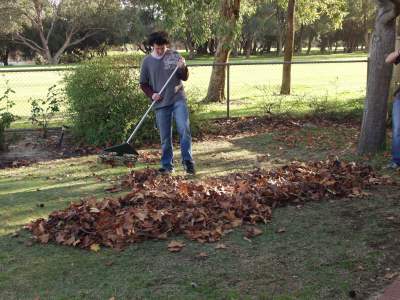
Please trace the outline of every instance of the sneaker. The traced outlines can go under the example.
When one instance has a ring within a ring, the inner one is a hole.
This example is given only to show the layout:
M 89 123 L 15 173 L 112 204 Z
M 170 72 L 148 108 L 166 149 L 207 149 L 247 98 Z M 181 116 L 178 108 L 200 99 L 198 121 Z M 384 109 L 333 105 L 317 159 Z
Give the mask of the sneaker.
M 158 169 L 158 173 L 159 172 L 163 175 L 172 174 L 174 171 L 173 167 L 172 169 L 170 169 L 166 168 L 162 167 Z
M 400 169 L 400 165 L 392 161 L 393 162 L 388 163 L 385 168 L 385 169 L 392 170 L 396 170 Z
M 186 173 L 191 175 L 195 175 L 196 172 L 195 171 L 194 163 L 191 161 L 183 161 L 183 165 L 184 169 L 186 172 Z

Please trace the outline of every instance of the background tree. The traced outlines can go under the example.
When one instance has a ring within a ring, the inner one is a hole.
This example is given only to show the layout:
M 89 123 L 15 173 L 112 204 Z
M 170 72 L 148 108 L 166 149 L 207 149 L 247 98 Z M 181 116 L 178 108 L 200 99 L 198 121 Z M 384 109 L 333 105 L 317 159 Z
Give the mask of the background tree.
M 287 19 L 287 29 L 285 45 L 285 49 L 283 69 L 282 77 L 281 94 L 286 95 L 290 94 L 291 84 L 291 65 L 293 54 L 294 37 L 295 27 L 294 29 L 295 23 L 295 0 L 288 0 Z
M 400 0 L 379 0 L 377 17 L 375 23 L 375 30 L 372 37 L 369 60 L 367 90 L 360 139 L 358 146 L 358 151 L 360 154 L 369 153 L 375 153 L 384 146 L 386 134 L 387 102 L 389 94 L 389 89 L 393 66 L 385 63 L 385 56 L 394 50 L 395 36 L 395 20 L 400 12 Z
M 232 43 L 235 37 L 236 32 L 236 28 L 240 13 L 240 0 L 220 0 L 220 22 L 218 33 L 218 44 L 214 58 L 214 64 L 227 63 L 232 47 Z M 224 93 L 225 83 L 225 66 L 214 65 L 213 67 L 208 89 L 207 95 L 205 99 L 207 101 L 219 102 L 224 100 L 225 97 Z
M 216 21 L 212 21 L 218 19 L 217 10 L 219 1 L 213 0 L 203 1 L 191 0 L 181 0 L 177 1 L 159 1 L 162 10 L 165 17 L 164 22 L 164 26 L 174 39 L 174 40 L 182 42 L 189 53 L 189 59 L 193 59 L 196 54 L 196 49 L 202 45 L 207 45 L 208 41 L 213 37 Z
M 50 64 L 57 64 L 61 56 L 67 48 L 80 43 L 86 39 L 107 28 L 108 25 L 115 20 L 115 14 L 120 8 L 120 1 L 116 0 L 89 0 L 84 1 L 76 0 L 16 0 L 14 7 L 11 8 L 12 13 L 17 16 L 14 20 L 14 36 L 15 40 L 25 45 L 42 57 Z M 62 31 L 63 35 L 56 35 L 53 33 Z

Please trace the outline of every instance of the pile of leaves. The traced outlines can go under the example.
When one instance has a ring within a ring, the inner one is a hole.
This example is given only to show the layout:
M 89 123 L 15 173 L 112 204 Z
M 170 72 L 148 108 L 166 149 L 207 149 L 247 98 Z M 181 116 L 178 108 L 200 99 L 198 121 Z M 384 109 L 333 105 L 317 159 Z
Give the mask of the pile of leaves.
M 330 160 L 322 162 L 304 163 L 295 162 L 272 171 L 256 170 L 249 173 L 234 174 L 221 178 L 215 178 L 200 182 L 187 181 L 180 177 L 166 176 L 159 175 L 155 170 L 148 169 L 134 172 L 124 178 L 121 185 L 131 191 L 124 196 L 98 201 L 94 198 L 71 204 L 67 209 L 53 212 L 48 219 L 39 219 L 26 226 L 40 243 L 56 242 L 60 244 L 95 250 L 102 246 L 122 249 L 128 244 L 150 239 L 166 239 L 169 235 L 184 234 L 187 238 L 200 242 L 215 242 L 232 229 L 243 224 L 265 223 L 271 220 L 273 208 L 290 204 L 298 205 L 307 201 L 317 201 L 331 197 L 361 197 L 365 188 L 378 184 L 388 184 L 388 179 L 377 177 L 369 166 L 361 166 L 356 164 Z

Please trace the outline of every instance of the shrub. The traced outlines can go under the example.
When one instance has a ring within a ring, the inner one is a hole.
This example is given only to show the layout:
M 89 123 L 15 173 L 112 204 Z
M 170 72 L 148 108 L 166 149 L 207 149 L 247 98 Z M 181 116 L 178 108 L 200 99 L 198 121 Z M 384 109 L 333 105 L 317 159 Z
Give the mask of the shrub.
M 130 68 L 123 64 L 116 65 L 112 58 L 96 59 L 81 64 L 69 74 L 65 78 L 66 85 L 65 89 L 70 116 L 74 135 L 83 142 L 95 145 L 102 145 L 119 143 L 126 139 L 128 133 L 132 128 L 140 119 L 150 103 L 147 98 L 140 89 L 138 82 L 139 70 Z M 149 119 L 143 124 L 141 129 L 134 140 L 138 141 L 143 140 L 153 140 L 157 135 L 154 129 L 154 114 L 150 114 Z
M 49 121 L 53 118 L 56 113 L 60 111 L 60 107 L 62 100 L 60 97 L 60 92 L 56 89 L 56 85 L 54 85 L 48 89 L 47 97 L 44 99 L 30 99 L 31 107 L 31 115 L 30 119 L 32 123 L 37 125 L 42 128 L 43 134 L 43 138 L 46 138 L 47 136 Z
M 65 89 L 68 108 L 70 114 L 73 133 L 81 141 L 89 144 L 102 146 L 122 142 L 127 138 L 150 104 L 149 100 L 139 88 L 139 69 L 127 67 L 138 64 L 142 56 L 136 55 L 129 58 L 125 55 L 95 59 L 80 65 L 65 77 L 66 85 Z M 205 123 L 199 116 L 203 106 L 196 100 L 200 98 L 196 91 L 188 92 L 188 102 L 192 132 L 194 136 L 199 135 Z M 155 114 L 151 112 L 133 140 L 137 143 L 159 142 L 159 135 L 155 128 Z
M 10 98 L 10 94 L 15 93 L 12 89 L 8 87 L 8 82 L 6 82 L 6 86 L 7 86 L 6 90 L 2 96 L 0 98 L 0 151 L 4 151 L 6 149 L 4 132 L 6 128 L 9 128 L 12 122 L 15 121 L 16 117 L 10 112 L 10 110 L 15 104 Z
M 201 94 L 199 90 L 194 89 L 186 92 L 188 101 L 188 108 L 190 116 L 190 124 L 192 136 L 197 137 L 195 136 L 200 136 L 203 131 L 209 126 L 209 122 L 205 119 L 201 117 L 201 114 L 204 110 L 204 106 L 202 100 Z

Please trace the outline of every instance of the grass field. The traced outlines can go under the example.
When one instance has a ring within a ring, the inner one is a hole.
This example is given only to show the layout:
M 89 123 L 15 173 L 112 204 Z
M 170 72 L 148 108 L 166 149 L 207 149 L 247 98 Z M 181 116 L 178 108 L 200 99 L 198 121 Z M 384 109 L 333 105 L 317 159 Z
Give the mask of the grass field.
M 282 65 L 260 65 L 232 66 L 230 73 L 230 84 L 231 116 L 255 115 L 265 112 L 265 107 L 273 103 L 282 101 L 287 108 L 291 108 L 300 112 L 311 110 L 321 101 L 330 102 L 331 106 L 354 105 L 359 106 L 359 100 L 364 98 L 365 91 L 367 63 L 352 63 L 344 63 L 308 64 L 292 65 L 292 95 L 288 97 L 278 97 L 281 82 L 282 70 Z M 34 72 L 35 67 L 30 67 L 24 72 L 1 73 L 4 68 L 0 68 L 0 95 L 5 89 L 7 83 L 15 92 L 12 98 L 16 104 L 11 111 L 22 118 L 13 124 L 13 128 L 33 126 L 26 120 L 30 114 L 29 98 L 42 98 L 46 96 L 47 91 L 53 84 L 62 88 L 64 71 L 50 71 Z M 206 94 L 212 67 L 199 66 L 195 64 L 212 63 L 211 58 L 200 58 L 193 61 L 188 61 L 190 67 L 190 76 L 189 81 L 185 83 L 185 88 L 197 100 L 201 100 Z M 360 53 L 350 54 L 342 54 L 299 56 L 295 57 L 295 61 L 319 61 L 352 60 L 365 59 L 367 55 Z M 204 117 L 219 117 L 226 116 L 226 103 L 220 104 L 209 104 L 204 107 Z M 232 58 L 231 62 L 254 62 L 281 61 L 282 57 L 252 57 L 248 60 L 241 58 Z M 64 122 L 62 115 L 53 124 L 59 125 Z M 16 70 L 22 70 L 19 66 Z
M 149 241 L 132 245 L 122 252 L 103 248 L 97 253 L 55 245 L 29 244 L 29 233 L 20 230 L 25 223 L 40 217 L 46 217 L 54 210 L 63 209 L 72 201 L 94 195 L 100 198 L 111 196 L 103 190 L 118 181 L 118 177 L 130 171 L 121 167 L 113 168 L 96 164 L 93 156 L 40 163 L 19 169 L 0 170 L 0 300 L 27 299 L 143 299 L 281 299 L 348 299 L 349 291 L 355 291 L 363 300 L 387 284 L 392 275 L 400 270 L 399 239 L 400 194 L 396 186 L 373 189 L 367 198 L 361 199 L 346 198 L 307 204 L 300 209 L 293 206 L 274 210 L 272 223 L 258 226 L 264 233 L 250 242 L 243 239 L 244 228 L 236 230 L 221 240 L 228 249 L 216 250 L 214 244 L 202 244 L 191 242 L 181 237 L 175 237 L 186 242 L 186 247 L 177 255 L 167 251 L 167 241 Z M 198 168 L 198 179 L 253 169 L 256 163 L 255 156 L 268 154 L 270 158 L 261 165 L 269 169 L 294 160 L 306 161 L 324 159 L 329 155 L 336 155 L 343 159 L 366 161 L 379 168 L 387 159 L 381 154 L 373 159 L 353 156 L 358 127 L 339 126 L 305 127 L 285 134 L 302 141 L 291 146 L 278 139 L 283 132 L 274 132 L 255 135 L 242 135 L 233 138 L 210 140 L 194 144 L 194 155 Z M 209 255 L 205 260 L 196 257 L 201 251 Z M 389 173 L 392 178 L 399 178 L 399 174 Z M 314 144 L 308 144 L 306 140 L 314 140 Z M 183 173 L 178 166 L 178 175 Z M 137 169 L 146 167 L 138 164 Z

